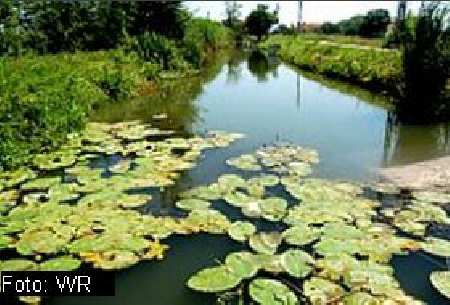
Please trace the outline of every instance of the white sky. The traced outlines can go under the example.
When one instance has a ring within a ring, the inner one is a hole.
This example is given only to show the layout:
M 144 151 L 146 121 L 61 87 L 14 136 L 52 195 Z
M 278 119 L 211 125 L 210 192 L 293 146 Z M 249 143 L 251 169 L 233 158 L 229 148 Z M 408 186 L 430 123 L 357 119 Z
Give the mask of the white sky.
M 396 16 L 397 8 L 397 1 L 369 1 L 303 1 L 303 21 L 309 23 L 321 23 L 325 21 L 330 21 L 335 22 L 348 18 L 357 14 L 364 14 L 371 9 L 382 8 L 388 9 L 392 17 Z M 241 13 L 243 17 L 247 16 L 259 3 L 268 4 L 271 9 L 275 9 L 277 2 L 280 6 L 280 14 L 279 12 L 280 23 L 287 24 L 296 23 L 298 6 L 297 1 L 238 1 L 242 6 Z M 202 17 L 207 17 L 209 10 L 211 19 L 219 20 L 223 20 L 225 16 L 225 1 L 185 1 L 185 6 L 197 16 Z M 408 1 L 408 10 L 411 9 L 416 13 L 420 5 L 420 1 Z

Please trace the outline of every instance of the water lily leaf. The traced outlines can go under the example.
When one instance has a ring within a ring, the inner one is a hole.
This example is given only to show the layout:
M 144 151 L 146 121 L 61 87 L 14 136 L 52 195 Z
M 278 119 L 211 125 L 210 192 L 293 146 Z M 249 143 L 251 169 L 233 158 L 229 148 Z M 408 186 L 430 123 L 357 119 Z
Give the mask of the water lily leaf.
M 127 268 L 139 262 L 139 257 L 132 252 L 123 250 L 110 250 L 112 251 L 102 252 L 99 256 L 95 255 L 90 255 L 86 254 L 82 257 L 88 262 L 92 262 L 95 268 L 99 268 L 105 270 L 115 270 Z
M 8 248 L 8 246 L 12 243 L 13 239 L 9 236 L 0 234 L 0 250 Z
M 450 241 L 445 240 L 437 238 L 430 237 L 426 239 L 426 242 L 422 243 L 422 249 L 427 252 L 438 256 L 446 257 L 450 257 Z
M 4 261 L 0 261 L 0 271 L 30 271 L 35 270 L 37 266 L 33 261 L 22 259 L 12 259 Z
M 50 187 L 49 191 L 48 192 L 49 195 L 51 200 L 57 202 L 63 201 L 74 200 L 78 199 L 81 196 L 78 192 L 78 188 L 79 188 L 78 184 L 74 183 L 64 183 L 62 184 L 56 184 Z
M 222 193 L 229 193 L 233 191 L 238 188 L 245 188 L 246 186 L 246 181 L 242 178 L 236 175 L 232 174 L 227 174 L 220 176 L 218 179 L 218 186 Z
M 16 190 L 11 190 L 9 191 L 1 192 L 0 195 L 0 215 L 8 211 L 15 206 L 20 195 L 20 193 Z
M 304 294 L 308 297 L 309 301 L 313 304 L 327 304 L 335 302 L 343 296 L 345 292 L 342 287 L 328 280 L 316 277 L 314 277 L 304 282 L 303 287 Z
M 227 232 L 231 224 L 227 217 L 218 211 L 214 210 L 192 210 L 189 214 L 185 221 L 185 225 L 187 225 L 197 229 L 197 231 L 207 232 L 214 234 L 221 234 Z
M 15 171 L 7 172 L 0 172 L 0 191 L 4 189 L 14 187 L 21 183 L 26 181 L 26 180 L 35 178 L 36 174 L 32 170 L 24 168 L 22 168 Z
M 248 252 L 234 252 L 227 256 L 225 261 L 225 265 L 228 269 L 230 273 L 237 276 L 242 279 L 250 278 L 256 275 L 260 267 L 260 266 L 252 253 Z
M 450 194 L 428 191 L 416 191 L 412 193 L 413 197 L 420 201 L 431 202 L 435 203 L 442 204 L 450 203 Z
M 50 177 L 48 178 L 40 178 L 32 180 L 29 181 L 21 185 L 21 189 L 25 191 L 29 191 L 46 190 L 52 186 L 61 183 L 61 178 L 59 177 Z
M 150 246 L 150 242 L 142 237 L 134 236 L 124 232 L 119 233 L 121 234 L 113 233 L 108 234 L 106 233 L 99 235 L 88 235 L 74 241 L 67 246 L 71 253 L 78 253 L 101 252 L 113 251 L 115 250 L 132 251 L 137 252 L 147 248 Z
M 211 205 L 211 203 L 207 201 L 193 198 L 194 199 L 184 199 L 177 202 L 176 203 L 177 208 L 184 210 L 191 211 L 191 210 L 208 209 Z
M 249 240 L 249 244 L 251 248 L 255 251 L 259 253 L 266 254 L 274 254 L 282 241 L 282 235 L 278 232 L 263 232 L 258 234 L 250 236 Z
M 301 246 L 309 244 L 317 240 L 320 236 L 320 230 L 315 229 L 307 225 L 301 225 L 299 224 L 295 226 L 288 229 L 282 233 L 284 241 L 291 245 Z
M 258 199 L 250 196 L 242 192 L 237 191 L 224 195 L 224 200 L 231 205 L 237 207 L 242 208 L 249 205 L 252 202 L 257 202 Z
M 42 271 L 70 271 L 75 270 L 79 268 L 81 264 L 80 260 L 77 259 L 71 256 L 60 256 L 62 257 L 53 258 L 39 264 L 39 270 Z
M 231 289 L 237 286 L 241 281 L 241 277 L 231 272 L 227 266 L 221 266 L 219 267 L 209 268 L 200 271 L 194 275 L 188 280 L 187 285 L 191 289 L 207 293 L 223 292 Z
M 295 305 L 299 304 L 299 302 L 294 292 L 293 292 L 284 284 L 276 280 L 260 278 L 261 279 L 256 279 L 251 282 L 249 288 L 249 292 L 252 299 L 260 304 L 265 305 L 273 305 L 277 304 L 282 305 Z
M 281 256 L 281 264 L 286 272 L 293 277 L 302 278 L 306 277 L 307 275 L 311 273 L 313 269 L 310 265 L 314 263 L 313 258 L 307 253 L 300 250 L 295 249 L 291 249 L 284 252 Z
M 38 155 L 33 160 L 35 166 L 42 170 L 53 170 L 61 168 L 68 167 L 74 164 L 77 160 L 76 155 L 77 151 L 66 150 L 68 151 L 60 151 L 49 153 Z
M 434 271 L 430 276 L 430 280 L 433 286 L 443 295 L 448 299 L 450 299 L 450 271 Z
M 274 274 L 277 274 L 282 272 L 285 271 L 281 263 L 281 256 L 279 255 L 265 254 L 258 253 L 260 254 L 254 254 L 255 261 L 259 264 L 261 269 Z
M 233 239 L 237 241 L 244 242 L 248 237 L 252 235 L 256 232 L 256 228 L 252 223 L 243 221 L 237 221 L 233 223 L 229 227 L 228 231 L 228 235 Z
M 280 181 L 280 180 L 277 176 L 269 174 L 262 174 L 262 175 L 251 178 L 248 181 L 249 184 L 258 184 L 267 187 L 272 187 L 277 185 Z
M 123 174 L 129 171 L 132 161 L 130 160 L 121 160 L 121 161 L 110 167 L 109 166 L 109 171 L 115 174 Z
M 206 186 L 200 186 L 189 190 L 179 195 L 183 198 L 196 198 L 203 199 L 208 201 L 217 200 L 221 198 L 221 193 L 219 188 L 217 184 L 212 184 L 214 185 Z
M 262 169 L 257 160 L 255 156 L 247 154 L 239 156 L 239 157 L 227 160 L 226 163 L 231 166 L 235 167 L 242 170 L 251 171 L 258 171 Z
M 259 201 L 259 207 L 261 211 L 262 215 L 262 217 L 270 221 L 278 221 L 282 219 L 285 215 L 286 214 L 287 206 L 288 205 L 286 200 L 282 198 L 273 197 L 271 198 L 264 199 Z
M 150 243 L 150 247 L 148 251 L 142 256 L 142 258 L 148 260 L 152 260 L 156 258 L 158 260 L 162 260 L 164 257 L 165 252 L 169 249 L 169 246 L 160 243 L 159 240 L 155 240 L 155 241 Z
M 40 230 L 29 230 L 20 235 L 20 239 L 15 245 L 17 252 L 23 255 L 31 255 L 37 253 L 52 254 L 57 253 L 63 250 L 70 239 L 70 236 L 63 236 L 51 231 L 47 229 L 42 229 Z
M 345 297 L 343 300 L 343 304 L 346 305 L 379 305 L 381 301 L 375 297 L 367 293 L 363 292 L 357 292 Z

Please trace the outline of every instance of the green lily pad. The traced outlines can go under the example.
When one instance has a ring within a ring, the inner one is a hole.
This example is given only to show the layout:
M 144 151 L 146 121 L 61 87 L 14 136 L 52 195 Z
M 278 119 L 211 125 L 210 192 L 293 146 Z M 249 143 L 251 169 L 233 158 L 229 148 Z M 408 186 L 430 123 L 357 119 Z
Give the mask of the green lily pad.
M 61 183 L 61 178 L 57 177 L 51 177 L 49 178 L 40 178 L 32 180 L 29 181 L 21 185 L 21 189 L 25 191 L 48 190 L 47 189 L 54 185 Z
M 344 289 L 340 286 L 328 280 L 316 277 L 314 277 L 304 282 L 303 287 L 304 294 L 309 300 L 313 304 L 327 304 L 332 303 L 340 299 L 345 293 Z
M 238 157 L 226 161 L 227 164 L 242 170 L 251 171 L 259 171 L 262 169 L 257 160 L 255 156 L 247 154 Z
M 229 204 L 236 207 L 242 208 L 249 205 L 252 202 L 257 202 L 258 199 L 248 195 L 242 192 L 237 191 L 224 195 L 224 200 Z
M 282 198 L 273 197 L 271 198 L 264 199 L 259 201 L 259 207 L 262 213 L 262 217 L 270 221 L 279 221 L 285 216 L 287 208 L 288 205 L 286 200 Z
M 259 278 L 254 280 L 250 284 L 249 289 L 249 293 L 252 299 L 259 304 L 264 305 L 295 305 L 300 304 L 294 292 L 288 287 L 284 284 L 276 280 L 263 278 Z
M 426 242 L 422 243 L 422 249 L 427 252 L 438 256 L 446 257 L 450 257 L 450 241 L 445 240 L 431 237 L 430 237 L 426 239 Z
M 233 191 L 238 188 L 245 188 L 247 184 L 246 185 L 246 181 L 242 178 L 236 175 L 232 174 L 226 174 L 219 177 L 217 182 L 218 186 L 222 193 L 229 193 Z
M 61 168 L 68 167 L 72 165 L 76 162 L 76 152 L 68 150 L 69 151 L 59 151 L 51 153 L 44 154 L 38 155 L 34 158 L 34 165 L 38 167 L 39 169 L 44 170 L 53 170 Z
M 232 223 L 229 228 L 228 230 L 228 234 L 232 239 L 240 242 L 244 242 L 249 237 L 256 233 L 256 228 L 252 223 L 244 221 L 237 221 L 233 223 Z
M 430 280 L 433 286 L 444 296 L 448 299 L 450 299 L 450 271 L 435 271 L 437 272 L 433 272 L 430 276 Z
M 74 241 L 67 246 L 70 252 L 75 254 L 77 253 L 104 252 L 120 250 L 127 251 L 133 251 L 137 252 L 149 247 L 150 243 L 149 241 L 141 237 L 136 236 L 123 232 L 118 233 L 113 233 L 97 235 L 88 235 Z
M 41 230 L 30 230 L 20 235 L 20 239 L 15 245 L 17 252 L 23 255 L 31 255 L 36 253 L 51 254 L 57 253 L 65 249 L 65 247 L 70 240 L 70 236 L 63 236 L 49 230 L 43 229 Z
M 239 277 L 242 279 L 250 278 L 256 275 L 260 267 L 260 266 L 252 253 L 248 252 L 234 252 L 227 256 L 225 261 L 225 265 L 228 269 L 230 273 Z
M 176 203 L 177 208 L 184 210 L 191 211 L 191 210 L 208 209 L 211 205 L 211 203 L 207 201 L 199 199 L 193 199 L 184 199 L 177 202 Z
M 310 265 L 314 263 L 314 259 L 307 253 L 300 250 L 295 249 L 291 249 L 284 252 L 281 256 L 281 264 L 284 270 L 290 275 L 294 277 L 301 278 L 305 277 L 311 273 L 313 269 Z
M 0 271 L 30 271 L 35 270 L 37 265 L 32 261 L 23 259 L 12 259 L 4 261 L 0 261 Z
M 381 300 L 380 300 L 373 296 L 367 293 L 363 292 L 357 292 L 345 297 L 343 300 L 343 304 L 346 305 L 379 305 Z
M 185 192 L 180 195 L 182 198 L 194 198 L 203 199 L 208 201 L 217 200 L 221 198 L 221 193 L 219 188 L 217 184 L 216 185 L 204 186 L 200 186 L 189 190 Z
M 280 180 L 277 176 L 269 174 L 263 174 L 249 179 L 248 182 L 250 184 L 258 184 L 267 187 L 272 187 L 277 185 L 280 181 Z
M 252 249 L 258 253 L 267 254 L 274 254 L 277 250 L 278 246 L 282 243 L 282 235 L 278 232 L 263 232 L 258 234 L 250 236 L 249 240 L 249 244 Z
M 413 197 L 420 201 L 431 202 L 435 203 L 442 204 L 450 203 L 450 194 L 428 191 L 417 191 L 412 193 Z
M 301 246 L 309 244 L 319 239 L 320 235 L 320 230 L 315 229 L 307 225 L 301 225 L 299 224 L 289 228 L 282 233 L 284 241 L 291 245 Z
M 115 270 L 127 268 L 134 265 L 139 262 L 139 257 L 131 251 L 119 250 L 110 250 L 112 251 L 103 252 L 98 256 L 94 255 L 90 257 L 85 258 L 87 262 L 92 262 L 94 267 L 105 270 Z
M 80 260 L 77 259 L 71 256 L 63 256 L 55 258 L 46 261 L 40 264 L 39 265 L 39 270 L 42 271 L 70 271 L 75 270 L 79 268 L 81 264 Z
M 0 235 L 0 250 L 8 248 L 8 246 L 12 243 L 13 239 L 9 236 L 5 235 Z
M 213 293 L 226 291 L 236 287 L 241 281 L 241 277 L 234 273 L 229 271 L 231 270 L 225 266 L 221 266 L 219 267 L 209 268 L 200 271 L 196 274 L 189 278 L 187 285 L 190 289 L 207 293 Z
M 26 181 L 26 180 L 35 178 L 37 176 L 36 175 L 32 170 L 24 168 L 22 168 L 15 171 L 9 172 L 0 172 L 0 191 L 6 188 L 9 188 L 14 187 L 21 183 Z

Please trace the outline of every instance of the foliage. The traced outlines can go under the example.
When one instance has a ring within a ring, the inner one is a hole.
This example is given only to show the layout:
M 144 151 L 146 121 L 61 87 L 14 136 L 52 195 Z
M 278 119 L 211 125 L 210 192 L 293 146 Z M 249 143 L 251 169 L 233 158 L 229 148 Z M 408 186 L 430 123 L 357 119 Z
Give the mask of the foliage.
M 262 44 L 263 47 L 273 44 L 277 44 L 281 46 L 279 54 L 286 61 L 305 69 L 329 76 L 336 77 L 351 81 L 366 87 L 377 89 L 386 90 L 394 93 L 398 92 L 396 86 L 401 77 L 401 57 L 399 52 L 366 48 L 358 48 L 350 46 L 320 43 L 300 37 L 272 36 Z
M 427 5 L 422 13 L 418 18 L 416 23 L 411 32 L 407 26 L 403 25 L 400 38 L 403 55 L 403 70 L 404 84 L 402 94 L 402 98 L 399 104 L 399 115 L 401 120 L 413 122 L 431 122 L 446 119 L 450 116 L 450 97 L 447 85 L 450 74 L 450 29 L 447 23 L 449 15 L 449 8 L 448 4 L 441 4 L 440 1 L 433 1 Z
M 245 26 L 247 29 L 249 34 L 257 36 L 259 41 L 263 36 L 268 34 L 269 31 L 272 26 L 278 23 L 278 17 L 276 12 L 268 12 L 268 5 L 258 4 L 257 9 L 251 12 L 246 18 L 245 22 Z
M 356 36 L 371 37 L 383 37 L 387 30 L 387 28 L 391 21 L 391 19 L 388 11 L 384 9 L 375 9 L 370 11 L 365 15 L 357 15 L 345 20 L 343 20 L 337 23 L 328 22 L 324 22 L 321 27 L 321 32 L 325 34 L 336 34 Z

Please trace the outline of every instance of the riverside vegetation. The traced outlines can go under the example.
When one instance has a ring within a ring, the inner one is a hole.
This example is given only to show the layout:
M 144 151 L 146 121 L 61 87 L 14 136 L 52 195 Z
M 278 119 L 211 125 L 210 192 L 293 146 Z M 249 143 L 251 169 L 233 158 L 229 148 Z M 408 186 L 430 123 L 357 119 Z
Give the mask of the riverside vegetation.
M 0 166 L 4 168 L 15 168 L 30 161 L 32 155 L 62 145 L 68 134 L 82 128 L 95 107 L 102 103 L 132 97 L 145 82 L 163 78 L 176 78 L 196 75 L 210 52 L 229 46 L 229 32 L 227 28 L 213 21 L 192 18 L 180 7 L 180 2 L 160 3 L 101 3 L 97 2 L 51 3 L 46 2 L 24 3 L 19 1 L 15 4 L 1 2 L 3 28 L 0 35 L 3 57 L 0 58 L 0 75 L 2 82 L 0 89 Z M 103 28 L 104 24 L 98 25 L 98 18 L 122 18 L 124 11 L 131 17 L 135 14 L 134 21 L 116 20 L 107 26 L 118 26 L 116 30 Z M 89 17 L 98 28 L 92 29 L 86 24 L 77 24 L 79 15 L 91 8 L 98 8 Z M 149 16 L 141 15 L 139 9 L 164 16 L 163 24 L 148 21 Z M 54 28 L 55 24 L 46 22 L 48 17 L 61 24 L 61 28 Z M 17 15 L 19 9 L 24 10 L 25 19 Z M 112 41 L 103 41 L 108 32 Z M 45 54 L 50 52 L 58 54 Z

